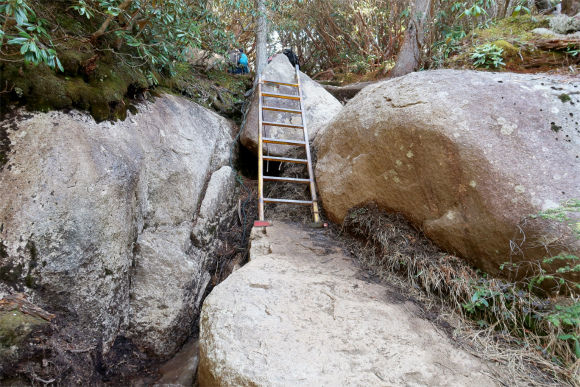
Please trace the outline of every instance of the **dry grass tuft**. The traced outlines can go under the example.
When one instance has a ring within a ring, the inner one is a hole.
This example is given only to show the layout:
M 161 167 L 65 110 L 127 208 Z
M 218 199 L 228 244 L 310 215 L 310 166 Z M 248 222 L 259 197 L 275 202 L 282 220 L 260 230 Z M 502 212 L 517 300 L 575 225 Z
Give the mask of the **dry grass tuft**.
M 510 371 L 509 375 L 502 377 L 504 385 L 557 386 L 580 386 L 579 370 L 580 364 L 574 353 L 574 341 L 557 338 L 565 334 L 579 335 L 578 327 L 562 325 L 556 326 L 545 318 L 555 312 L 556 301 L 541 298 L 520 288 L 516 284 L 489 277 L 468 265 L 464 260 L 441 251 L 421 233 L 410 226 L 402 215 L 382 212 L 374 204 L 369 205 L 351 210 L 343 225 L 343 235 L 347 235 L 352 252 L 365 267 L 379 277 L 390 282 L 397 276 L 412 292 L 420 289 L 421 295 L 414 295 L 426 304 L 439 304 L 448 316 L 456 321 L 454 335 L 459 336 L 464 347 L 476 356 L 504 364 Z

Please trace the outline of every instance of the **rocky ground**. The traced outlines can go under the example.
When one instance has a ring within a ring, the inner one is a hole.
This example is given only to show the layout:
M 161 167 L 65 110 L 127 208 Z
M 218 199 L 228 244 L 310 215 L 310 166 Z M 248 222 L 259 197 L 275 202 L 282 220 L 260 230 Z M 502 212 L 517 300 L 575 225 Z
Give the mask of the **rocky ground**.
M 497 386 L 496 378 L 501 377 L 502 370 L 469 354 L 455 345 L 451 336 L 420 315 L 420 308 L 413 302 L 398 295 L 396 288 L 372 281 L 369 275 L 360 269 L 342 244 L 323 230 L 308 229 L 297 223 L 277 222 L 267 229 L 254 228 L 252 232 L 250 262 L 232 275 L 212 292 L 205 302 L 202 313 L 200 346 L 201 352 L 199 377 L 201 386 L 231 386 L 244 385 L 267 386 L 338 386 L 444 386 L 463 386 L 469 384 L 480 386 Z

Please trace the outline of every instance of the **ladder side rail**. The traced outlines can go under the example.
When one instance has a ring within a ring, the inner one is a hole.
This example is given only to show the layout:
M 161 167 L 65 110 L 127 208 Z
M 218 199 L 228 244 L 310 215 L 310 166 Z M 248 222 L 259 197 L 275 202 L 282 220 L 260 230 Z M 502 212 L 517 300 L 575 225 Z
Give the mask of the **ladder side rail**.
M 309 140 L 306 121 L 302 90 L 300 85 L 299 70 L 298 64 L 295 65 L 296 77 L 296 81 L 298 85 L 298 92 L 300 105 L 300 109 L 302 113 L 302 122 L 305 146 L 306 151 L 307 165 L 309 177 L 310 182 L 309 183 L 311 192 L 312 202 L 313 217 L 314 223 L 318 223 L 320 221 L 319 216 L 315 183 L 312 165 L 312 160 L 310 151 Z
M 262 81 L 260 76 L 258 80 L 258 98 L 259 102 L 258 113 L 258 176 L 258 204 L 259 220 L 264 222 L 264 207 L 263 184 L 263 137 L 262 133 L 263 129 L 262 121 L 263 123 L 262 100 Z

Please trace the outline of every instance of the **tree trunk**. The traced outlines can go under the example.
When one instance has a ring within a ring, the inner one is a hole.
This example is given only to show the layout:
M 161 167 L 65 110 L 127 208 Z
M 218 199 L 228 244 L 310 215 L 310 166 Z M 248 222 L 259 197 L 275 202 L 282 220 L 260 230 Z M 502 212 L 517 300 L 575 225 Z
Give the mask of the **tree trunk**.
M 255 66 L 256 74 L 256 82 L 259 77 L 266 66 L 268 57 L 267 46 L 268 28 L 266 15 L 266 11 L 265 0 L 256 0 L 256 8 L 258 12 L 257 28 L 256 35 L 256 62 Z
M 534 4 L 536 8 L 539 12 L 544 12 L 549 10 L 553 8 L 550 1 L 548 0 L 534 0 Z
M 505 18 L 507 14 L 508 8 L 509 10 L 510 0 L 505 0 L 505 2 L 503 10 L 502 17 L 504 17 Z
M 562 4 L 561 13 L 569 16 L 573 16 L 580 12 L 580 1 L 576 0 L 562 0 Z
M 424 25 L 427 19 L 431 1 L 429 0 L 415 0 L 411 17 L 407 30 L 405 32 L 403 44 L 397 56 L 395 65 L 388 76 L 393 77 L 398 77 L 417 70 L 421 63 L 421 55 L 424 38 Z

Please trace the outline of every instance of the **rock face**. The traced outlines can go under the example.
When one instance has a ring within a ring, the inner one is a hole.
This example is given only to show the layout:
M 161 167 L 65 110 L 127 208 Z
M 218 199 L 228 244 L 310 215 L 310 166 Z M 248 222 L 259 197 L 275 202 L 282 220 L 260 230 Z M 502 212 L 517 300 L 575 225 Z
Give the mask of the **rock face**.
M 572 17 L 562 14 L 556 15 L 551 18 L 549 23 L 550 27 L 555 33 L 560 34 L 569 34 L 574 33 L 580 30 L 580 14 Z
M 580 85 L 576 82 L 559 82 L 538 76 L 444 70 L 416 73 L 367 87 L 346 105 L 315 144 L 319 147 L 316 175 L 323 206 L 331 221 L 342 222 L 349 208 L 374 201 L 385 210 L 403 213 L 430 238 L 446 250 L 469 259 L 488 272 L 497 272 L 499 264 L 508 261 L 511 253 L 510 242 L 523 239 L 523 235 L 516 232 L 522 218 L 556 206 L 562 201 L 580 197 Z M 578 242 L 562 227 L 537 220 L 526 222 L 525 234 L 527 242 L 522 248 L 530 247 L 523 259 L 540 259 L 546 255 L 545 247 L 534 249 L 541 240 L 549 249 L 553 241 L 563 242 L 551 250 L 555 254 L 565 250 L 579 253 Z
M 342 104 L 320 85 L 301 72 L 300 75 L 302 92 L 308 132 L 310 141 L 314 139 L 318 133 L 324 129 L 326 125 L 342 108 Z M 256 155 L 258 151 L 258 113 L 259 109 L 257 91 L 252 95 L 252 101 L 245 120 L 244 129 L 241 136 L 241 143 Z M 296 83 L 295 70 L 285 55 L 279 53 L 265 69 L 262 74 L 262 79 L 290 83 Z M 302 129 L 295 129 L 267 126 L 266 131 L 267 137 L 304 140 Z M 301 124 L 300 114 L 268 111 L 264 115 L 265 120 L 271 122 Z M 283 107 L 293 109 L 300 109 L 299 101 L 266 97 L 264 106 Z M 295 87 L 268 85 L 263 85 L 263 91 L 267 91 L 280 94 L 298 94 Z M 283 156 L 290 147 L 283 145 L 277 145 L 269 144 L 269 151 L 271 155 Z M 263 152 L 267 151 L 266 145 Z
M 208 51 L 196 48 L 190 47 L 190 57 L 188 58 L 188 62 L 193 65 L 197 66 L 201 66 L 205 67 L 205 70 L 208 71 L 214 68 L 225 68 L 226 62 L 225 58 L 221 55 Z
M 547 28 L 537 28 L 530 31 L 533 33 L 540 36 L 541 38 L 546 39 L 563 39 L 580 38 L 580 32 L 578 32 L 567 34 L 561 34 Z
M 128 333 L 135 343 L 158 354 L 171 355 L 178 344 L 172 338 L 186 338 L 190 333 L 192 321 L 199 312 L 202 297 L 211 277 L 206 268 L 212 259 L 208 255 L 207 247 L 212 245 L 217 229 L 231 213 L 235 179 L 230 166 L 225 166 L 212 174 L 194 226 L 189 222 L 176 226 L 161 226 L 151 231 L 145 229 L 137 240 L 137 252 L 135 262 L 135 272 L 130 293 L 131 297 L 131 327 Z
M 302 226 L 278 222 L 265 233 L 254 227 L 251 238 L 250 262 L 234 273 L 214 289 L 204 302 L 201 319 L 199 386 L 398 386 L 497 386 L 484 372 L 488 369 L 484 363 L 453 345 L 447 337 L 439 334 L 429 321 L 417 317 L 415 303 L 392 300 L 393 289 L 361 280 L 360 272 L 337 244 L 320 231 L 305 230 Z
M 207 268 L 214 256 L 215 240 L 207 236 L 231 220 L 235 184 L 231 169 L 227 167 L 232 127 L 226 120 L 206 109 L 180 98 L 168 95 L 140 107 L 141 112 L 123 122 L 98 124 L 89 116 L 76 112 L 67 113 L 25 114 L 2 123 L 2 128 L 9 136 L 12 145 L 7 162 L 0 174 L 0 276 L 5 290 L 23 290 L 37 302 L 60 314 L 76 318 L 80 326 L 101 332 L 106 351 L 118 334 L 131 337 L 142 350 L 161 357 L 170 356 L 188 335 L 209 278 Z M 213 229 L 194 227 L 199 221 Z M 209 178 L 208 190 L 203 191 Z M 197 214 L 200 201 L 202 210 Z

